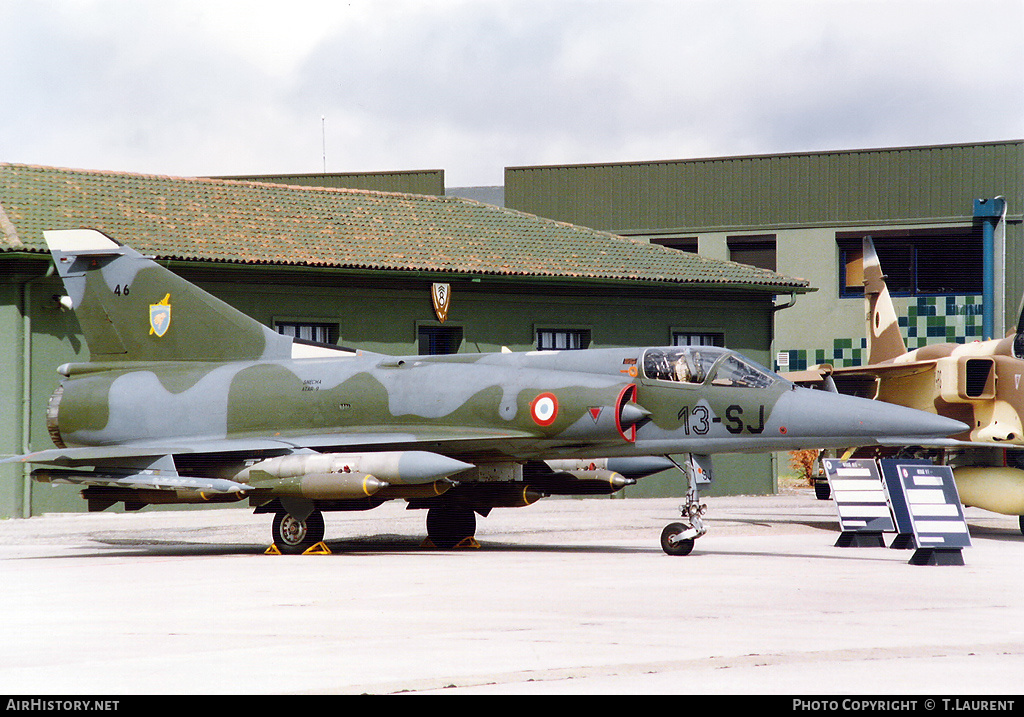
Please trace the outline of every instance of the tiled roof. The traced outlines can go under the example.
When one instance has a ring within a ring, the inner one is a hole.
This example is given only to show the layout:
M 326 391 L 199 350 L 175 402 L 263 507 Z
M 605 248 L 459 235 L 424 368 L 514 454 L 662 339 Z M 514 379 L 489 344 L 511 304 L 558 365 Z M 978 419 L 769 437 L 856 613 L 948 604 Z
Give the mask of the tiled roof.
M 241 263 L 566 278 L 743 288 L 778 293 L 810 291 L 807 281 L 732 262 L 718 260 L 460 198 L 218 180 L 65 169 L 0 163 L 0 251 L 46 252 L 43 230 L 92 227 L 142 252 L 160 258 Z

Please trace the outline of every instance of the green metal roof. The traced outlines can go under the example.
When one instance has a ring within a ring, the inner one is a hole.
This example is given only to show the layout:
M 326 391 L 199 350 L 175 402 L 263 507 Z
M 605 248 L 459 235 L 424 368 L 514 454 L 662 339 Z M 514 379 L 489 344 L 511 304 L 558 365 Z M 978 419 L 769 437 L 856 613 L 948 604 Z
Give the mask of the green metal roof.
M 202 260 L 237 263 L 329 267 L 379 271 L 409 271 L 633 282 L 737 288 L 774 293 L 800 293 L 811 290 L 807 281 L 736 263 L 704 257 L 463 198 L 197 178 L 186 178 L 8 164 L 0 164 L 0 251 L 45 252 L 44 229 L 94 228 L 140 251 L 163 259 Z
M 247 175 L 216 176 L 211 178 L 305 186 L 363 189 L 387 192 L 405 192 L 409 193 L 441 195 L 445 194 L 444 170 L 400 170 L 394 171 L 342 173 Z
M 971 220 L 973 198 L 1004 196 L 1019 219 L 1024 192 L 1024 140 L 998 142 L 636 162 L 505 168 L 506 205 L 565 221 L 628 234 L 733 230 L 768 230 L 777 228 Z

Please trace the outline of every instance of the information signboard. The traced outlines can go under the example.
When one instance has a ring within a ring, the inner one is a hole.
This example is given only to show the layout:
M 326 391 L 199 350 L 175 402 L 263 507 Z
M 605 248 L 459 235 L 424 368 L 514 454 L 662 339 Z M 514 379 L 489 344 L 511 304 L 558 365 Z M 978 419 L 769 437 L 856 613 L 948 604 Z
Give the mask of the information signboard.
M 842 532 L 835 545 L 842 547 L 875 547 L 884 545 L 881 533 L 896 531 L 885 490 L 875 459 L 835 459 L 825 458 L 822 463 L 837 509 Z
M 962 549 L 971 545 L 969 532 L 952 471 L 950 466 L 916 462 L 904 463 L 896 461 L 895 469 L 905 501 L 906 519 L 911 527 L 917 549 L 910 562 L 914 564 L 963 564 Z

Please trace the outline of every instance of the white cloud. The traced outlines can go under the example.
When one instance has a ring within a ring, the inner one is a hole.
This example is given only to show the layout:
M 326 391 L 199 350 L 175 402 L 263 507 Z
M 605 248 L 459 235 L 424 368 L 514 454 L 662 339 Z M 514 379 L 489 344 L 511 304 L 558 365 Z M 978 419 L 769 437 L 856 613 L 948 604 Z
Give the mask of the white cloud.
M 504 165 L 613 161 L 1016 138 L 1024 136 L 1024 5 L 1020 0 L 830 0 L 716 1 L 364 0 L 349 3 L 224 0 L 50 0 L 9 1 L 0 6 L 0 88 L 7 110 L 0 118 L 0 160 L 180 174 L 315 172 L 321 169 L 321 120 L 326 115 L 328 171 L 445 168 L 449 184 L 500 183 Z

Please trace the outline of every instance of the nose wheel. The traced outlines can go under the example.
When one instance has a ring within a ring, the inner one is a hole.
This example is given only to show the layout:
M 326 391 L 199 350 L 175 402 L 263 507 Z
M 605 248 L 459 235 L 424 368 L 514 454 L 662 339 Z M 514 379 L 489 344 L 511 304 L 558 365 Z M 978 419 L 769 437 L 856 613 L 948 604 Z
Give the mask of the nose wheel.
M 700 502 L 697 486 L 703 476 L 710 478 L 709 462 L 702 460 L 706 467 L 702 467 L 694 459 L 692 455 L 688 455 L 686 460 L 680 467 L 688 478 L 689 488 L 686 495 L 686 501 L 680 508 L 682 521 L 671 523 L 664 528 L 661 535 L 661 547 L 667 555 L 680 556 L 688 555 L 692 551 L 696 539 L 704 535 L 707 531 L 702 519 L 707 509 L 707 505 Z
M 667 554 L 677 556 L 687 555 L 693 550 L 695 539 L 705 534 L 707 530 L 703 523 L 702 517 L 706 511 L 706 505 L 699 502 L 696 495 L 696 491 L 692 490 L 687 494 L 687 502 L 679 508 L 683 518 L 683 522 L 675 522 L 668 525 L 663 529 L 661 537 L 661 546 Z
M 665 553 L 676 556 L 688 555 L 692 551 L 694 544 L 694 539 L 684 537 L 689 528 L 682 523 L 677 522 L 667 525 L 663 530 L 661 536 L 661 545 Z

